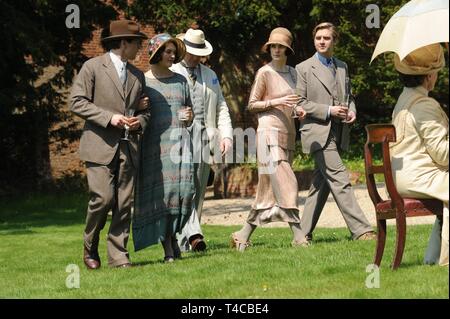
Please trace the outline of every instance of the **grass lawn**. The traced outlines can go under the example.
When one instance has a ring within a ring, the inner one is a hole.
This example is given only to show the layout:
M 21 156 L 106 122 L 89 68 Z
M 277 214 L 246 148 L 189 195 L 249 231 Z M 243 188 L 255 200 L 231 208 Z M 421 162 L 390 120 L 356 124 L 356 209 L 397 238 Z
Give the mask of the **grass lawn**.
M 422 259 L 432 225 L 414 226 L 408 228 L 406 249 L 401 267 L 393 273 L 389 267 L 393 252 L 394 229 L 389 229 L 390 235 L 380 273 L 380 288 L 366 288 L 366 277 L 375 275 L 366 271 L 366 266 L 372 262 L 375 242 L 354 242 L 349 240 L 349 232 L 345 229 L 316 229 L 314 246 L 304 249 L 290 248 L 291 234 L 288 228 L 258 228 L 252 237 L 254 245 L 242 254 L 228 248 L 229 235 L 239 227 L 223 226 L 205 226 L 204 231 L 209 250 L 204 254 L 185 253 L 183 259 L 171 264 L 162 264 L 163 251 L 160 244 L 136 253 L 132 251 L 132 242 L 129 243 L 132 261 L 139 266 L 129 269 L 111 269 L 106 266 L 105 237 L 109 223 L 102 232 L 100 252 L 104 266 L 98 271 L 86 271 L 82 262 L 82 234 L 84 226 L 86 195 L 48 195 L 14 199 L 0 200 L 0 298 L 256 298 L 449 298 L 448 267 L 422 265 Z M 66 287 L 66 277 L 74 273 L 66 272 L 66 266 L 76 264 L 80 270 L 80 289 L 70 289 Z

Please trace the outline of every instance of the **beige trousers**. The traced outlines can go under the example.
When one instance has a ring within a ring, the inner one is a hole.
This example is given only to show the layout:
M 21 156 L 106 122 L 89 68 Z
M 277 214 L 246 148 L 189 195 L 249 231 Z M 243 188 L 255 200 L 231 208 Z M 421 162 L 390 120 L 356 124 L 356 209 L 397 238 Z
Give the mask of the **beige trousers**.
M 365 233 L 373 230 L 369 222 L 360 207 L 356 199 L 349 177 L 347 170 L 342 161 L 336 145 L 335 138 L 330 134 L 328 142 L 324 148 L 311 154 L 315 161 L 315 169 L 313 173 L 313 178 L 309 193 L 305 203 L 304 210 L 301 221 L 301 227 L 306 237 L 311 237 L 330 193 L 331 192 L 338 207 L 354 239 Z
M 111 163 L 107 165 L 102 165 L 90 162 L 86 162 L 88 184 L 90 199 L 88 205 L 86 221 L 86 226 L 84 232 L 84 244 L 87 249 L 92 252 L 96 252 L 98 248 L 100 232 L 104 227 L 107 219 L 108 212 L 112 209 L 112 218 L 107 237 L 107 246 L 108 264 L 111 266 L 118 266 L 129 262 L 129 255 L 126 248 L 129 236 L 131 217 L 131 207 L 134 184 L 134 176 L 136 171 L 132 161 L 127 142 L 121 141 L 116 154 Z

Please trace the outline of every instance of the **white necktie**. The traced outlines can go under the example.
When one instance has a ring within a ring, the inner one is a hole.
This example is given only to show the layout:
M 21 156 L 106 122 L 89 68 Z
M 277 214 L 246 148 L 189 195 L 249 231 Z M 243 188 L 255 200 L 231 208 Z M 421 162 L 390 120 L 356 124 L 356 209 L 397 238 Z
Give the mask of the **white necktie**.
M 123 86 L 125 84 L 126 80 L 126 64 L 124 63 L 123 62 L 121 66 L 119 78 Z

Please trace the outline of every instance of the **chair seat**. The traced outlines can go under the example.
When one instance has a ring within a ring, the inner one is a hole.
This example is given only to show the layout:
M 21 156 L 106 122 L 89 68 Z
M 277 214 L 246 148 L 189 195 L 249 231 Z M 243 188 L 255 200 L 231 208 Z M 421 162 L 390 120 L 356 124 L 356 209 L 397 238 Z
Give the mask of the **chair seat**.
M 404 198 L 404 208 L 408 215 L 410 212 L 412 216 L 416 213 L 422 215 L 436 215 L 432 212 L 442 212 L 443 206 L 443 202 L 435 199 L 420 199 L 408 198 Z M 376 212 L 381 214 L 386 213 L 391 213 L 393 210 L 391 204 L 391 200 L 385 200 L 380 202 L 376 206 Z
M 374 264 L 380 266 L 386 242 L 387 224 L 387 219 L 395 219 L 396 230 L 395 251 L 392 266 L 393 270 L 397 269 L 401 262 L 405 246 L 407 227 L 406 219 L 409 217 L 437 215 L 442 215 L 443 209 L 443 202 L 436 199 L 427 199 L 405 198 L 400 194 L 396 188 L 391 168 L 390 143 L 396 143 L 396 132 L 395 127 L 392 123 L 366 124 L 367 140 L 364 147 L 365 172 L 367 189 L 376 211 L 377 233 L 377 240 L 374 260 Z M 375 175 L 383 175 L 389 200 L 383 200 L 377 189 Z M 374 152 L 381 147 L 382 164 L 374 164 Z

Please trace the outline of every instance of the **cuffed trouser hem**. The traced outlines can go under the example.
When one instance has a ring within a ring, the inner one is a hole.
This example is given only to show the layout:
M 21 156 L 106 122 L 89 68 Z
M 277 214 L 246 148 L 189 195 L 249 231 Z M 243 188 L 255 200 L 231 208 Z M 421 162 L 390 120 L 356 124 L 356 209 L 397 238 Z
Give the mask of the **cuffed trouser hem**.
M 352 237 L 353 240 L 357 240 L 360 236 L 368 232 L 373 232 L 375 231 L 371 228 L 365 228 L 353 234 Z
M 127 259 L 119 259 L 121 260 L 117 260 L 113 262 L 108 262 L 108 266 L 112 267 L 116 267 L 120 266 L 124 264 L 130 263 L 131 262 Z

